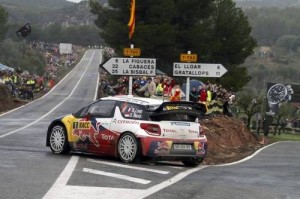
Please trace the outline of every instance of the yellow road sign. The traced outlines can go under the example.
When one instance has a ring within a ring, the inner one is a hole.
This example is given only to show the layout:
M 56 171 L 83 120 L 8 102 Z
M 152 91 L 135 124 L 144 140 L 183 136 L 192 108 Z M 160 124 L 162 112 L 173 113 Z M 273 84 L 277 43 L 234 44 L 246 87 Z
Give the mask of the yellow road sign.
M 180 54 L 180 62 L 197 62 L 197 54 Z
M 141 51 L 140 48 L 124 48 L 123 51 L 123 55 L 126 56 L 140 56 L 141 55 Z

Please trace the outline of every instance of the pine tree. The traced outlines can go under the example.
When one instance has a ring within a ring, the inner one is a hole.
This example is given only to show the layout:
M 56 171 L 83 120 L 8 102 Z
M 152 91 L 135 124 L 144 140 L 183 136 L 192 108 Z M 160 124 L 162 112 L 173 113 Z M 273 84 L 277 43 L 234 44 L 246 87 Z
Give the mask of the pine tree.
M 101 30 L 100 35 L 108 45 L 114 48 L 120 56 L 124 47 L 128 47 L 132 41 L 135 46 L 141 48 L 142 53 L 142 57 L 150 57 L 157 58 L 157 68 L 171 76 L 173 68 L 173 62 L 178 62 L 180 53 L 185 53 L 189 50 L 193 53 L 198 54 L 198 62 L 203 63 L 220 63 L 224 65 L 228 71 L 219 81 L 227 87 L 231 87 L 237 90 L 241 89 L 250 79 L 245 68 L 237 65 L 243 64 L 244 60 L 251 54 L 256 44 L 255 40 L 250 36 L 251 28 L 247 19 L 242 10 L 236 7 L 235 3 L 231 0 L 136 0 L 136 20 L 135 33 L 131 42 L 128 38 L 128 28 L 130 0 L 109 0 L 109 7 L 103 7 L 95 1 L 90 1 L 91 12 L 97 16 L 95 23 Z M 235 84 L 236 79 L 239 79 L 239 84 Z

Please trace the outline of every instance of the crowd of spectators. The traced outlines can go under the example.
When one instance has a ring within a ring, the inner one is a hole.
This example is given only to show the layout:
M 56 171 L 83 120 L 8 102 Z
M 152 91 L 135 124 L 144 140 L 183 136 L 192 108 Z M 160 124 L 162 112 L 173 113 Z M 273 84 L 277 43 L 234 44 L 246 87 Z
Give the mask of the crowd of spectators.
M 36 50 L 40 52 L 43 56 L 46 62 L 43 75 L 32 74 L 20 68 L 15 69 L 14 71 L 10 70 L 0 71 L 0 83 L 6 84 L 11 93 L 12 96 L 23 100 L 33 100 L 36 93 L 40 93 L 42 91 L 46 91 L 52 88 L 58 80 L 57 78 L 58 72 L 60 67 L 68 67 L 72 65 L 77 59 L 79 55 L 81 48 L 73 45 L 73 52 L 70 54 L 59 54 L 59 44 L 53 44 L 37 41 L 32 41 L 28 46 L 28 50 Z
M 174 101 L 186 100 L 185 92 L 181 90 L 181 86 L 177 84 L 174 78 L 164 75 L 158 75 L 154 77 L 138 76 L 133 76 L 132 93 L 133 95 L 137 96 L 155 98 L 163 98 L 167 100 Z M 190 91 L 189 98 L 190 101 L 204 104 L 208 113 L 215 112 L 220 112 L 228 116 L 233 116 L 230 110 L 230 106 L 235 102 L 235 96 L 233 92 L 222 87 L 222 85 L 214 84 L 209 82 L 204 83 L 198 87 L 193 86 Z M 123 95 L 128 94 L 128 90 L 129 80 L 127 76 L 122 76 L 117 79 L 117 81 L 113 81 L 109 80 L 108 75 L 104 70 L 100 70 L 101 88 L 102 96 Z M 219 108 L 215 109 L 217 105 Z

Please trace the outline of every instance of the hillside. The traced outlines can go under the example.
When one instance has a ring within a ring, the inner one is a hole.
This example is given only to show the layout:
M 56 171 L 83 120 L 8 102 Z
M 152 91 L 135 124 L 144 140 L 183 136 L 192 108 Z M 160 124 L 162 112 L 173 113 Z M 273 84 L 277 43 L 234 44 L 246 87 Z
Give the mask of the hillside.
M 88 24 L 93 23 L 94 17 L 90 12 L 89 9 L 88 1 L 83 1 L 79 3 L 75 3 L 64 0 L 9 0 L 0 0 L 0 5 L 4 7 L 9 13 L 9 19 L 10 23 L 22 24 L 28 22 L 32 24 L 43 26 L 54 23 L 69 25 Z M 107 2 L 107 0 L 99 0 L 99 2 L 103 4 Z
M 264 7 L 275 7 L 284 8 L 289 7 L 300 6 L 300 4 L 299 0 L 235 0 L 236 4 L 240 7 L 246 8 L 255 7 L 259 8 Z
M 266 89 L 265 87 L 267 82 L 280 82 L 288 84 L 300 84 L 299 75 L 300 77 L 299 64 L 300 62 L 299 53 L 285 52 L 282 49 L 274 47 L 269 47 L 263 46 L 265 47 L 258 47 L 253 55 L 246 59 L 244 66 L 246 66 L 248 71 L 252 78 L 248 84 L 248 88 L 252 88 L 258 91 L 262 89 Z M 264 83 L 264 86 L 261 84 Z
M 0 0 L 0 3 L 1 5 L 10 9 L 21 10 L 28 12 L 41 12 L 46 11 L 59 9 L 73 5 L 74 3 L 63 0 Z

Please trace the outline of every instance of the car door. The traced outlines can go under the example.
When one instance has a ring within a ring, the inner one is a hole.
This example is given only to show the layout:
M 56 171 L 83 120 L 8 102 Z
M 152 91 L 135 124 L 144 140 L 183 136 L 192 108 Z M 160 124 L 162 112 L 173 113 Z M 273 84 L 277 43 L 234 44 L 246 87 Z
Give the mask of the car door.
M 81 117 L 74 120 L 73 125 L 73 131 L 72 135 L 75 137 L 78 137 L 77 142 L 73 143 L 73 147 L 75 150 L 93 153 L 109 155 L 113 154 L 114 143 L 115 143 L 117 138 L 116 134 L 110 131 L 109 128 L 114 113 L 116 101 L 110 100 L 101 100 L 92 104 L 83 111 L 81 113 Z

